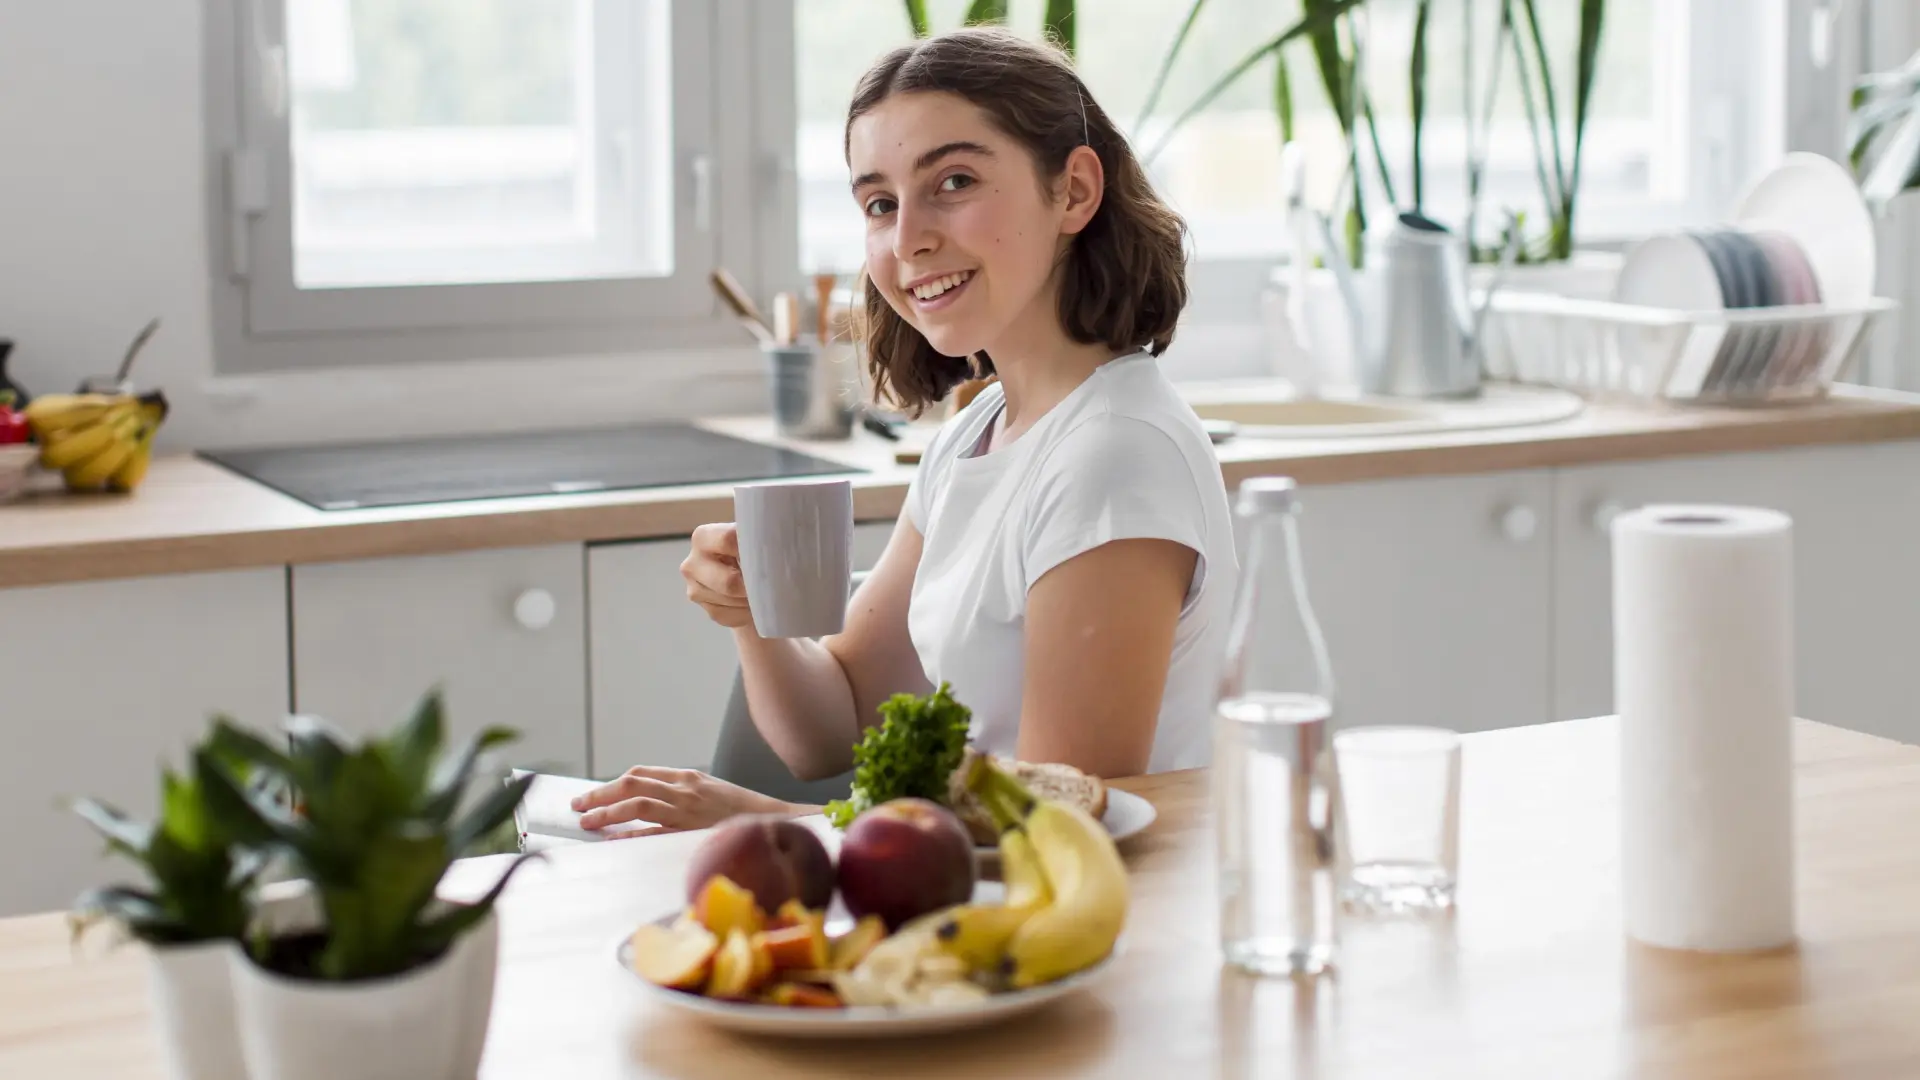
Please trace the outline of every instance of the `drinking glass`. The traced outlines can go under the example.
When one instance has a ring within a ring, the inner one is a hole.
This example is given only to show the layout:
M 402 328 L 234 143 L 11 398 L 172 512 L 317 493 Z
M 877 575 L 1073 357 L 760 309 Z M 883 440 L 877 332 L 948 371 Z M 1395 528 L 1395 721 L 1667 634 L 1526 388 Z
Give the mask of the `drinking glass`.
M 1408 726 L 1354 727 L 1334 734 L 1333 750 L 1341 787 L 1343 831 L 1341 901 L 1345 909 L 1366 912 L 1418 912 L 1443 910 L 1453 906 L 1458 870 L 1460 739 L 1456 732 L 1441 728 Z

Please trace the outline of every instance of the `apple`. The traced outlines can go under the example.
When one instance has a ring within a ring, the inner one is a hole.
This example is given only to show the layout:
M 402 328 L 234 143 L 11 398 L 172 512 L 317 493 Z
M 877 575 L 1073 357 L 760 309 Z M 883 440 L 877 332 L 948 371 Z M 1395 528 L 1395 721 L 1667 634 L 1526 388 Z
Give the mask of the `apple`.
M 835 883 L 833 862 L 820 838 L 797 821 L 775 815 L 745 815 L 728 820 L 715 827 L 692 856 L 685 887 L 688 904 L 697 904 L 710 879 L 721 874 L 750 892 L 761 912 L 776 912 L 790 900 L 797 900 L 808 909 L 825 909 L 831 900 Z
M 631 937 L 631 962 L 636 972 L 657 985 L 668 988 L 698 990 L 708 978 L 711 961 L 719 946 L 718 938 L 701 926 L 667 927 L 656 924 L 642 924 Z
M 954 813 L 937 803 L 921 798 L 903 798 L 888 801 L 864 812 L 849 825 L 842 842 L 838 867 L 838 885 L 845 906 L 856 919 L 868 915 L 878 916 L 892 932 L 915 917 L 970 899 L 975 883 L 975 867 L 971 837 Z

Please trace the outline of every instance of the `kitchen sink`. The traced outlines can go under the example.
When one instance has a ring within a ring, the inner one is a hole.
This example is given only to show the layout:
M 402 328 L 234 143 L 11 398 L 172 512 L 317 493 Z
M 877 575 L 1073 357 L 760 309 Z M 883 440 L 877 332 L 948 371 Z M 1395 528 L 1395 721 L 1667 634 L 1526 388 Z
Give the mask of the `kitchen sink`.
M 1183 385 L 1182 392 L 1202 420 L 1234 424 L 1242 435 L 1260 438 L 1356 438 L 1548 424 L 1580 414 L 1585 402 L 1578 394 L 1551 388 L 1490 383 L 1477 398 L 1432 400 L 1358 396 L 1354 397 L 1300 398 L 1285 380 L 1253 380 Z

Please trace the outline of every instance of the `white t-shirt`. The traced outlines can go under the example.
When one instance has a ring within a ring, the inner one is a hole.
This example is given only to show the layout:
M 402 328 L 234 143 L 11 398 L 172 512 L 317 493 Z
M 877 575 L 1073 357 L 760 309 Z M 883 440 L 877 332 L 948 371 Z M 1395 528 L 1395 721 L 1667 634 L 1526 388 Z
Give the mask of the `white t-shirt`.
M 955 697 L 973 712 L 971 740 L 984 751 L 1012 755 L 1021 719 L 1026 593 L 1050 568 L 1114 539 L 1157 538 L 1181 543 L 1197 553 L 1196 568 L 1179 620 L 1148 768 L 1154 772 L 1205 765 L 1210 758 L 1210 719 L 1238 571 L 1227 495 L 1217 459 L 1200 421 L 1147 353 L 1110 360 L 1009 445 L 979 453 L 1005 402 L 999 384 L 986 389 L 933 438 L 910 485 L 905 510 L 925 541 L 912 590 L 908 621 L 912 642 L 932 684 L 950 683 Z

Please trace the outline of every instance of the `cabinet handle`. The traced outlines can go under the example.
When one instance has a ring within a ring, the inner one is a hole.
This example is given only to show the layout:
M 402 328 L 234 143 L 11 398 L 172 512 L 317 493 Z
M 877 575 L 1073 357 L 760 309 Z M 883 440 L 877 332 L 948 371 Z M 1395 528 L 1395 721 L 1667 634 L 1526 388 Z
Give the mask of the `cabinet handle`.
M 537 588 L 524 590 L 515 600 L 513 606 L 513 617 L 524 629 L 535 631 L 542 630 L 551 625 L 556 615 L 557 605 L 553 596 L 548 590 Z
M 1500 519 L 1500 529 L 1509 540 L 1516 543 L 1523 543 L 1532 539 L 1537 530 L 1537 516 L 1533 509 L 1525 505 L 1515 505 L 1504 511 Z
M 1610 534 L 1610 528 L 1612 523 L 1625 509 L 1621 504 L 1612 500 L 1604 500 L 1597 504 L 1592 511 L 1591 522 L 1594 530 L 1604 535 Z

